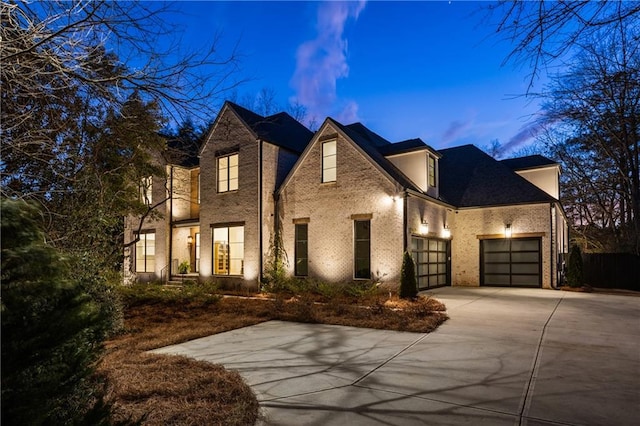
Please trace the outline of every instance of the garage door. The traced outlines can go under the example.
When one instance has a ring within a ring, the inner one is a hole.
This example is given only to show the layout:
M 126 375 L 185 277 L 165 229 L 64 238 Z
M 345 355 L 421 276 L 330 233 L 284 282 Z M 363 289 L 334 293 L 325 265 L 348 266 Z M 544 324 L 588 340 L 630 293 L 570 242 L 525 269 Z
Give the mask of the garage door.
M 416 268 L 418 288 L 422 290 L 441 286 L 450 285 L 450 246 L 448 240 L 432 239 L 412 237 L 412 253 Z
M 481 247 L 481 285 L 490 286 L 535 287 L 541 287 L 541 238 L 514 238 L 506 239 L 484 240 L 480 241 Z

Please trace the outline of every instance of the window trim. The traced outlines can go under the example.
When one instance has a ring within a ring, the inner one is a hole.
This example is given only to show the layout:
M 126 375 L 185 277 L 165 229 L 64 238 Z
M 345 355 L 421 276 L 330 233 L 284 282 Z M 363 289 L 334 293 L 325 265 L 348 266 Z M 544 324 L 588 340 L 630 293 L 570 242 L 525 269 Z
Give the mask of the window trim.
M 321 146 L 322 154 L 322 171 L 321 182 L 326 183 L 337 182 L 337 139 L 333 139 L 322 142 L 322 148 Z M 335 148 L 335 154 L 327 155 L 325 153 L 325 147 L 328 144 L 334 144 Z M 330 168 L 325 167 L 325 160 L 329 157 L 335 157 L 335 166 Z M 333 179 L 325 179 L 325 172 L 328 170 L 335 170 L 335 175 Z
M 353 277 L 357 280 L 361 279 L 366 280 L 371 279 L 371 220 L 367 219 L 368 220 L 354 220 L 353 223 L 353 265 Z M 358 241 L 368 241 L 368 276 L 358 276 L 358 267 L 357 269 L 358 260 L 363 258 L 358 257 Z M 357 224 L 360 222 L 365 222 L 369 224 L 368 229 L 368 239 L 357 239 Z
M 217 193 L 224 193 L 237 191 L 239 187 L 239 152 L 232 152 L 232 153 L 216 156 L 216 189 Z M 238 165 L 236 166 L 237 170 L 236 187 L 232 189 L 230 186 L 231 180 L 230 174 L 231 169 L 230 165 L 231 161 L 231 157 L 235 157 L 234 156 L 238 157 L 237 160 Z M 220 161 L 226 158 L 227 159 L 226 176 L 227 189 L 221 191 L 221 174 Z

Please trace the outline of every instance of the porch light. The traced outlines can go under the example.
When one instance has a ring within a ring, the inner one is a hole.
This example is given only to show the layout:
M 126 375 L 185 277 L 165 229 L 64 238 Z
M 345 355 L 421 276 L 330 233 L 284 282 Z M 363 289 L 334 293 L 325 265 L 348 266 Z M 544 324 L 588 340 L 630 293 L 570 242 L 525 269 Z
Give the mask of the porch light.
M 451 237 L 451 231 L 450 229 L 446 224 L 443 229 L 442 234 L 443 238 L 447 239 Z
M 187 242 L 188 246 L 192 246 L 193 242 L 193 238 L 190 234 L 187 238 Z
M 512 236 L 512 230 L 511 225 L 510 223 L 505 225 L 505 238 L 511 238 Z
M 423 235 L 426 235 L 428 232 L 428 224 L 426 221 L 422 221 L 419 227 L 419 233 Z

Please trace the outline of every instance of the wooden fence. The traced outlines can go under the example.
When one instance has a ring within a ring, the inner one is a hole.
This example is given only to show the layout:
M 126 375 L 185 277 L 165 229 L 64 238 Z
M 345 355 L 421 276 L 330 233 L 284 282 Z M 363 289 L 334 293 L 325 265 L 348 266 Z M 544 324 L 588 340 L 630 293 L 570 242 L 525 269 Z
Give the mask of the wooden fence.
M 609 288 L 624 289 L 640 291 L 640 257 L 632 254 L 618 253 L 582 253 L 584 269 L 585 282 L 595 288 Z

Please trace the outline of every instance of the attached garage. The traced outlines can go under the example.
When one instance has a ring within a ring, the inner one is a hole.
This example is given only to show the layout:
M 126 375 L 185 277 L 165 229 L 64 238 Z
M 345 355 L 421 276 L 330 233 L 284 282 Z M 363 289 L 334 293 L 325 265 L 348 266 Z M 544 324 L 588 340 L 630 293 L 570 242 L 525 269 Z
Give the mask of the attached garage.
M 450 241 L 442 239 L 414 237 L 412 239 L 412 254 L 416 267 L 416 273 L 418 286 L 419 290 L 423 290 L 448 285 L 450 285 Z
M 480 276 L 480 285 L 487 286 L 530 287 L 542 287 L 542 271 L 541 238 L 534 237 L 532 238 L 520 238 L 486 239 L 480 241 Z

